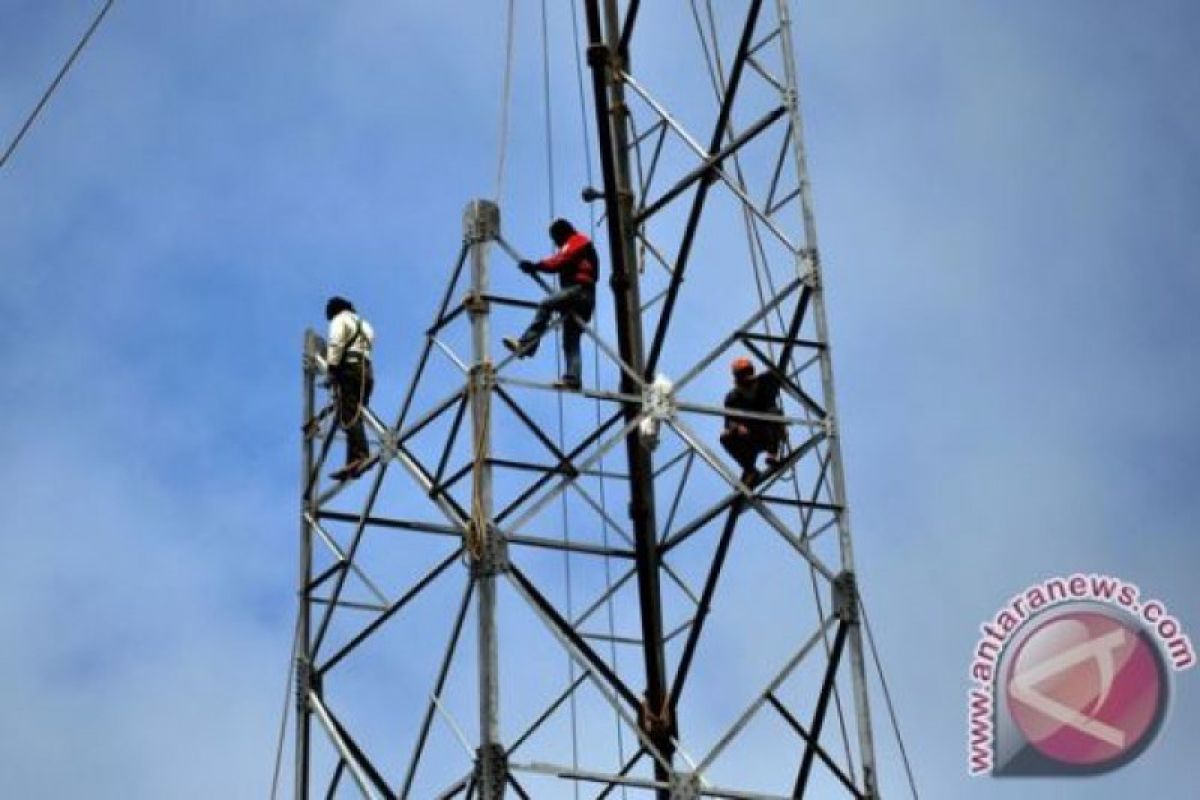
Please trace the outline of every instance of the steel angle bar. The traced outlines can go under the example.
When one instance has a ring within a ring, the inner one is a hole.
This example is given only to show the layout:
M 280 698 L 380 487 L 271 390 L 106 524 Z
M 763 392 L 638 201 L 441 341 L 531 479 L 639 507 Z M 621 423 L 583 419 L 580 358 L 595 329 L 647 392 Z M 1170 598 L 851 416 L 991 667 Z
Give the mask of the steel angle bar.
M 462 728 L 452 714 L 445 707 L 441 700 L 440 695 L 432 697 L 433 704 L 438 714 L 440 714 L 469 758 L 474 758 L 475 752 L 472 747 Z
M 328 532 L 321 526 L 312 513 L 306 511 L 304 516 L 307 522 L 318 535 L 340 563 L 353 571 L 362 581 L 373 595 L 382 603 L 387 603 L 387 597 L 366 575 L 355 563 L 349 561 L 346 555 Z
M 635 231 L 636 240 L 653 256 L 654 261 L 659 264 L 668 275 L 673 274 L 674 270 L 666 257 L 661 251 L 645 233 L 644 228 L 640 228 Z
M 437 337 L 432 337 L 431 340 L 436 348 L 442 351 L 461 372 L 465 375 L 469 374 L 470 369 L 468 365 L 456 354 L 452 348 Z
M 386 605 L 378 603 L 368 603 L 356 601 L 345 600 L 341 600 L 334 602 L 328 598 L 320 596 L 314 596 L 308 601 L 314 605 L 327 606 L 335 606 L 338 608 L 359 611 L 381 613 L 387 609 Z
M 771 31 L 753 45 L 750 49 L 748 55 L 753 56 L 781 35 L 782 31 L 781 27 L 777 24 Z
M 462 422 L 468 405 L 466 395 L 464 391 L 463 398 L 459 401 L 451 427 L 446 439 L 446 443 L 434 473 L 434 484 L 440 483 L 448 463 L 450 456 L 457 441 Z
M 824 425 L 818 420 L 809 419 L 765 412 L 758 412 L 739 409 L 731 412 L 730 408 L 705 404 L 676 400 L 675 407 L 680 411 L 689 412 L 709 416 L 716 416 L 723 417 L 732 415 L 742 418 L 771 422 L 800 427 L 817 428 L 823 429 Z
M 653 374 L 664 345 L 674 308 L 692 250 L 697 229 L 706 204 L 711 182 L 705 179 L 696 186 L 680 244 L 674 263 L 675 271 L 672 275 L 667 294 L 649 348 L 644 371 L 648 376 Z M 746 16 L 746 21 L 721 102 L 717 120 L 704 157 L 706 161 L 719 152 L 731 118 L 734 101 L 737 96 L 748 50 L 762 5 L 762 0 L 751 0 Z
M 550 502 L 557 498 L 574 479 L 568 478 L 561 478 L 559 482 L 540 498 L 515 522 L 510 526 L 510 530 L 518 531 Z M 639 426 L 641 420 L 639 416 L 626 425 L 616 434 L 600 445 L 592 455 L 583 463 L 582 467 L 590 467 L 597 462 L 613 448 L 625 441 L 625 437 Z
M 538 302 L 504 295 L 488 294 L 483 294 L 482 299 L 497 305 L 535 310 L 539 304 Z
M 627 85 L 683 140 L 686 145 L 702 158 L 707 157 L 704 149 L 658 101 L 628 73 L 622 72 L 620 76 L 621 81 Z M 724 171 L 717 168 L 716 173 L 722 182 L 755 217 L 759 219 L 783 246 L 791 252 L 798 254 L 800 249 L 757 205 Z
M 828 416 L 827 410 L 823 407 L 797 384 L 792 381 L 787 375 L 777 369 L 768 355 L 751 342 L 746 341 L 742 344 L 768 366 L 768 370 L 781 380 L 781 388 L 819 418 L 823 420 Z
M 583 683 L 586 678 L 586 674 L 579 674 L 559 695 L 534 721 L 530 723 L 520 735 L 514 739 L 511 745 L 507 748 L 507 752 L 510 756 L 524 744 L 574 693 Z
M 530 797 L 520 784 L 510 773 L 506 777 L 505 781 L 508 786 L 513 789 L 522 800 L 531 800 Z
M 651 126 L 641 133 L 636 135 L 630 144 L 634 146 L 639 146 L 649 137 L 665 129 L 665 122 L 660 121 Z
M 317 694 L 310 691 L 308 695 L 308 704 L 343 761 L 347 764 L 350 773 L 361 792 L 363 797 L 369 800 L 385 800 L 392 797 L 383 779 L 370 763 L 345 730 L 331 713 Z
M 866 800 L 866 796 L 855 786 L 853 780 L 832 758 L 824 748 L 818 747 L 816 751 L 817 756 L 843 785 L 849 791 L 859 800 Z M 771 694 L 767 699 L 769 704 L 778 712 L 781 717 L 806 743 L 811 741 L 810 734 L 788 709 L 783 705 L 775 695 Z
M 838 620 L 835 616 L 831 616 L 824 619 L 818 628 L 784 665 L 761 693 L 743 712 L 720 738 L 709 753 L 702 759 L 697 769 L 701 773 L 708 769 L 733 740 L 740 734 L 766 701 L 767 696 L 775 693 L 800 663 L 822 639 L 823 634 L 831 624 Z
M 607 797 L 615 788 L 668 790 L 672 788 L 670 784 L 659 780 L 628 776 L 625 769 L 620 773 L 609 773 L 541 762 L 533 762 L 511 765 L 514 770 L 592 783 L 605 783 L 607 788 L 597 798 Z M 716 798 L 724 798 L 728 800 L 794 800 L 791 796 L 739 790 L 702 784 L 697 790 L 697 795 L 680 795 Z
M 333 575 L 343 568 L 343 562 L 336 561 L 313 578 L 302 589 L 303 592 L 310 593 L 314 592 L 318 589 Z
M 734 488 L 739 491 L 746 500 L 771 527 L 818 571 L 832 582 L 834 574 L 813 552 L 806 541 L 794 537 L 785 523 L 766 506 L 759 497 L 729 472 L 718 456 L 706 447 L 689 427 L 679 419 L 668 421 L 668 425 L 682 438 L 690 443 L 704 460 L 712 467 Z M 789 454 L 780 467 L 780 474 L 797 461 L 806 449 L 824 438 L 824 434 L 817 434 L 800 448 Z M 765 490 L 767 485 L 760 488 Z
M 691 449 L 685 446 L 678 453 L 656 468 L 652 476 L 656 480 L 672 467 L 676 464 L 692 455 Z
M 547 472 L 532 484 L 494 517 L 494 523 L 500 524 L 545 486 L 558 472 Z M 609 429 L 622 419 L 622 412 L 617 412 L 600 425 L 571 451 L 567 455 L 568 459 L 574 459 L 600 439 Z M 577 473 L 581 474 L 585 472 L 600 459 L 593 457 L 575 469 Z M 565 475 L 562 480 L 567 482 L 575 480 Z M 512 531 L 518 530 L 515 524 L 508 529 Z M 604 456 L 602 451 L 599 455 Z
M 606 604 L 624 584 L 636 575 L 636 566 L 625 572 L 616 582 L 610 583 L 594 602 L 583 611 L 571 624 L 575 627 L 581 627 L 592 615 Z
M 337 791 L 341 778 L 345 774 L 346 762 L 339 758 L 329 785 L 326 795 L 326 800 L 333 800 L 336 796 Z
M 672 708 L 676 708 L 687 680 L 693 658 L 704 628 L 711 606 L 717 583 L 721 574 L 735 527 L 744 506 L 744 500 L 738 497 L 731 506 L 710 565 L 701 597 L 697 603 L 697 610 L 679 661 L 670 695 Z
M 774 496 L 763 494 L 759 494 L 762 501 L 769 504 L 787 506 L 796 508 L 806 511 L 810 514 L 816 511 L 839 512 L 843 509 L 837 505 L 790 497 Z
M 780 200 L 766 208 L 766 213 L 773 216 L 779 211 L 800 196 L 800 188 L 795 188 L 782 197 Z
M 619 716 L 636 735 L 640 744 L 659 765 L 669 771 L 670 764 L 647 736 L 621 701 L 636 710 L 640 707 L 640 700 L 595 652 L 540 594 L 517 568 L 513 567 L 506 575 L 517 591 L 541 617 L 547 628 Z
M 568 457 L 528 414 L 515 401 L 498 383 L 493 391 L 501 399 L 534 436 L 554 457 L 557 462 L 572 469 Z
M 794 793 L 800 795 L 806 787 L 811 771 L 813 760 L 818 751 L 824 753 L 818 742 L 827 716 L 829 702 L 835 683 L 850 624 L 842 620 L 839 624 L 832 651 L 828 657 L 826 670 L 816 708 L 813 713 L 813 720 L 809 730 L 811 735 L 805 737 L 807 744 L 798 773 Z
M 665 536 L 672 526 L 683 495 L 684 490 L 686 487 L 688 478 L 695 460 L 695 452 L 687 448 L 685 451 L 687 455 L 687 460 L 681 474 L 680 479 L 665 522 L 662 527 L 662 532 L 661 536 Z
M 786 93 L 786 88 L 781 81 L 777 78 L 762 64 L 760 60 L 752 55 L 748 59 L 749 66 L 762 78 L 774 88 L 782 94 Z
M 465 386 L 454 391 L 439 401 L 406 428 L 396 430 L 396 443 L 404 443 L 426 427 L 457 402 L 464 402 L 467 394 Z
M 673 383 L 676 392 L 696 378 L 726 350 L 741 338 L 742 333 L 750 329 L 757 324 L 785 301 L 789 295 L 803 285 L 802 278 L 796 278 L 791 281 L 782 289 L 765 305 L 752 315 L 736 330 L 725 338 L 707 354 L 699 359 L 693 367 Z
M 628 774 L 642 757 L 645 753 L 644 749 L 639 747 L 632 756 L 622 767 L 616 775 L 622 777 Z M 619 786 L 615 783 L 609 783 L 593 800 L 602 800 Z
M 612 644 L 620 644 L 641 647 L 644 643 L 642 639 L 637 637 L 614 635 L 598 633 L 580 632 L 581 639 L 589 640 L 600 641 Z M 665 642 L 667 637 L 663 637 Z
M 668 290 L 664 288 L 642 304 L 639 310 L 642 315 L 644 315 L 666 298 Z
M 790 153 L 790 140 L 794 133 L 790 123 L 783 139 L 764 203 L 768 216 L 772 213 L 772 205 L 787 158 Z
M 571 542 L 564 542 L 560 540 L 524 535 L 505 535 L 505 541 L 512 544 L 572 553 L 580 555 L 612 557 L 630 559 L 634 557 L 634 551 L 621 549 L 575 541 Z
M 642 152 L 642 140 L 645 135 L 637 135 L 630 143 L 630 147 L 635 154 L 639 176 L 639 197 L 645 197 L 656 173 L 668 130 L 665 122 L 661 120 L 650 126 L 650 131 L 657 130 L 659 134 L 649 160 L 649 168 L 643 175 Z M 635 121 L 629 117 L 631 127 L 635 127 Z
M 346 512 L 322 509 L 317 511 L 317 518 L 322 519 L 327 519 L 345 522 L 356 522 L 363 519 L 368 527 L 376 527 L 434 534 L 446 536 L 461 536 L 462 531 L 454 526 L 436 523 L 406 520 L 375 516 L 369 516 L 363 518 L 359 515 Z
M 604 679 L 613 696 L 624 700 L 632 709 L 639 707 L 640 701 L 638 697 L 597 652 L 590 647 L 568 620 L 563 617 L 549 600 L 545 598 L 518 566 L 512 565 L 508 574 L 516 590 L 530 605 L 568 652 L 581 668 Z
M 387 464 L 382 464 L 376 474 L 369 492 L 362 515 L 356 525 L 356 529 L 346 554 L 347 561 L 353 562 L 366 527 L 365 520 L 373 507 L 386 476 Z M 313 641 L 312 652 L 314 657 L 319 652 L 326 633 L 330 624 L 335 605 L 331 605 L 326 608 Z M 349 571 L 343 570 L 337 574 L 331 594 L 331 598 L 335 604 L 340 599 Z
M 741 338 L 745 340 L 781 345 L 791 343 L 796 347 L 818 350 L 824 350 L 828 348 L 825 343 L 805 338 L 790 338 L 786 336 L 747 332 L 742 334 Z M 794 377 L 797 370 L 793 370 L 790 377 Z
M 451 312 L 440 319 L 432 326 L 425 331 L 425 335 L 431 339 L 435 338 L 438 334 L 465 313 L 465 305 L 459 305 Z
M 435 796 L 435 800 L 450 800 L 466 792 L 466 796 L 467 800 L 473 797 L 476 785 L 472 771 L 468 773 L 450 785 Z M 401 795 L 405 799 L 408 795 Z
M 435 494 L 431 476 L 402 445 L 398 449 L 396 459 L 431 498 L 447 518 L 453 527 L 461 531 L 466 531 L 468 515 L 449 498 Z M 369 518 L 369 514 L 363 518 Z
M 456 549 L 429 571 L 402 595 L 384 609 L 380 616 L 365 627 L 323 664 L 317 671 L 322 676 L 331 669 L 426 588 L 452 564 L 456 562 L 463 551 L 461 547 Z
M 670 789 L 670 784 L 648 778 L 633 777 L 621 774 L 587 770 L 565 765 L 558 765 L 544 762 L 510 763 L 511 768 L 518 771 L 586 782 L 612 784 L 632 788 L 655 789 Z
M 324 437 L 319 454 L 315 460 L 308 459 L 312 466 L 307 473 L 305 485 L 303 489 L 303 495 L 308 498 L 319 484 L 320 472 L 323 467 L 333 442 L 336 436 L 337 426 L 333 425 L 330 429 L 329 433 Z M 324 504 L 319 496 L 314 502 L 318 505 Z
M 474 589 L 474 581 L 468 579 L 465 583 L 463 595 L 439 668 L 435 682 L 409 763 L 400 797 L 408 798 L 420 763 L 436 711 L 436 701 L 443 691 L 457 648 Z
M 398 429 L 403 425 L 421 379 L 424 373 L 432 347 L 431 337 L 427 337 L 423 343 L 417 367 L 406 391 L 405 398 L 396 417 L 396 423 L 393 427 Z M 452 297 L 466 262 L 469 246 L 465 241 L 461 247 L 452 275 L 435 316 L 435 323 L 443 317 Z
M 638 211 L 635 216 L 634 223 L 641 226 L 651 217 L 699 181 L 708 179 L 721 164 L 735 154 L 744 146 L 755 139 L 768 128 L 785 116 L 787 111 L 785 107 L 780 106 L 767 113 L 731 140 L 729 144 L 705 159 L 703 163 L 691 170 L 661 196 Z

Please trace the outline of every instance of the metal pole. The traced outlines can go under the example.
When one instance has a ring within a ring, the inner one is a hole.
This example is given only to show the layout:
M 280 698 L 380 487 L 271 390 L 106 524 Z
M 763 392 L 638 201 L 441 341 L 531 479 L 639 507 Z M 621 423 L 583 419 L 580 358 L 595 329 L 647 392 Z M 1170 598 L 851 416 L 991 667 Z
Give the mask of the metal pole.
M 877 776 L 861 626 L 843 465 L 837 414 L 830 341 L 825 307 L 812 192 L 803 134 L 803 121 L 800 107 L 798 77 L 792 37 L 792 24 L 789 0 L 777 0 L 785 76 L 787 87 L 786 99 L 793 131 L 791 141 L 799 188 L 808 266 L 811 271 L 808 284 L 814 288 L 811 300 L 817 339 L 827 344 L 819 353 L 820 371 L 829 425 L 830 476 L 833 501 L 841 510 L 837 515 L 842 567 L 845 572 L 843 593 L 850 592 L 854 596 L 840 599 L 849 607 L 845 617 L 850 624 L 848 641 L 860 752 L 863 768 L 863 787 L 867 798 L 878 798 Z
M 627 114 L 623 86 L 615 74 L 627 68 L 627 35 L 623 37 L 617 0 L 605 0 L 606 45 L 602 33 L 598 0 L 587 0 L 586 11 L 589 37 L 588 62 L 592 72 L 598 140 L 604 181 L 616 324 L 620 356 L 635 376 L 644 373 L 644 351 L 633 210 L 634 202 L 628 157 Z M 647 692 L 641 727 L 669 763 L 674 751 L 673 737 L 676 730 L 668 695 L 663 637 L 659 555 L 656 536 L 652 457 L 635 428 L 625 437 L 630 483 L 630 514 L 634 531 Z M 641 394 L 633 377 L 623 371 L 620 388 L 623 394 Z M 627 425 L 637 418 L 641 408 L 629 402 L 623 408 Z M 656 780 L 670 781 L 670 770 L 656 762 Z M 659 800 L 669 799 L 669 790 L 658 791 Z
M 467 533 L 472 573 L 478 592 L 478 633 L 480 737 L 476 765 L 476 781 L 480 800 L 499 800 L 503 798 L 508 777 L 505 754 L 500 740 L 499 717 L 498 649 L 496 619 L 496 576 L 506 565 L 503 541 L 493 523 L 492 467 L 490 463 L 490 400 L 496 381 L 490 354 L 490 330 L 488 301 L 484 298 L 488 291 L 488 246 L 499 234 L 499 207 L 490 201 L 477 200 L 469 203 L 464 213 L 464 237 L 469 246 L 471 269 L 471 290 L 465 302 L 472 326 L 472 364 L 470 369 L 468 393 L 470 398 L 473 436 L 473 479 L 471 515 Z
M 311 671 L 310 614 L 310 593 L 308 589 L 312 579 L 312 532 L 309 520 L 315 518 L 311 512 L 315 512 L 316 482 L 311 480 L 314 463 L 314 433 L 311 426 L 315 411 L 316 375 L 315 357 L 319 346 L 319 340 L 315 332 L 310 329 L 305 332 L 304 348 L 302 402 L 302 469 L 301 480 L 302 500 L 299 549 L 300 555 L 297 598 L 299 606 L 298 611 L 296 662 L 296 726 L 295 737 L 296 759 L 294 785 L 294 795 L 299 800 L 307 800 L 309 795 L 310 711 L 307 700 L 308 678 Z

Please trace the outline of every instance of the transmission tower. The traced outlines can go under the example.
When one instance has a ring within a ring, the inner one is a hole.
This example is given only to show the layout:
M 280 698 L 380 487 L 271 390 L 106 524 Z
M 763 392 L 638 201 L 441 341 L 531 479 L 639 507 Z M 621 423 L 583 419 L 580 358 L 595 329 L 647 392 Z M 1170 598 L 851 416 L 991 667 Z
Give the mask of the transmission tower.
M 294 737 L 296 797 L 440 798 L 561 797 L 879 798 L 859 596 L 856 584 L 819 255 L 805 159 L 788 0 L 721 2 L 658 3 L 586 0 L 586 52 L 603 185 L 584 192 L 602 210 L 611 295 L 598 291 L 597 317 L 584 330 L 597 364 L 582 393 L 557 393 L 546 378 L 548 354 L 524 363 L 496 347 L 500 332 L 520 330 L 547 284 L 511 269 L 523 255 L 503 236 L 499 206 L 483 199 L 469 203 L 448 284 L 425 335 L 415 372 L 393 420 L 364 409 L 377 452 L 370 471 L 355 483 L 329 483 L 322 475 L 338 432 L 331 413 L 319 410 L 323 342 L 311 330 L 305 338 L 303 462 Z M 734 356 L 747 356 L 782 385 L 782 413 L 758 415 L 787 426 L 783 463 L 749 485 L 716 443 Z M 693 41 L 690 63 L 673 44 L 631 61 L 645 26 Z M 698 110 L 693 99 L 698 75 L 707 83 L 711 104 Z

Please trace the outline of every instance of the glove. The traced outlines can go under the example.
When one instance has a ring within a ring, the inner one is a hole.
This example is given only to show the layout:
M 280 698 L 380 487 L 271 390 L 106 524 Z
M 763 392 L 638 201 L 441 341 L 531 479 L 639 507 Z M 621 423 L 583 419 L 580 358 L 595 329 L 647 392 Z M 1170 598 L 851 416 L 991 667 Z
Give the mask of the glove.
M 526 260 L 522 260 L 518 263 L 518 267 L 523 273 L 531 275 L 537 271 L 537 266 L 536 262 Z

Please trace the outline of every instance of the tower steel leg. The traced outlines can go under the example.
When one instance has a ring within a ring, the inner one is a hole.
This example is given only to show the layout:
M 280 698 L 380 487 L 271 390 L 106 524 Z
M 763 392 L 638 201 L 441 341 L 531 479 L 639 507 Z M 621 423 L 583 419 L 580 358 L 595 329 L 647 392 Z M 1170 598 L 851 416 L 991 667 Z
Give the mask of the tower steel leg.
M 465 304 L 471 320 L 473 356 L 469 379 L 473 440 L 473 476 L 471 517 L 467 534 L 473 579 L 478 590 L 479 714 L 480 736 L 476 767 L 478 793 L 481 800 L 498 800 L 503 797 L 508 778 L 499 726 L 498 644 L 496 622 L 496 576 L 505 566 L 504 544 L 493 522 L 493 505 L 491 453 L 491 394 L 496 383 L 490 351 L 490 331 L 488 301 L 484 298 L 488 292 L 488 248 L 499 233 L 499 208 L 485 199 L 469 203 L 464 213 L 464 236 L 468 243 L 471 268 L 471 290 Z

